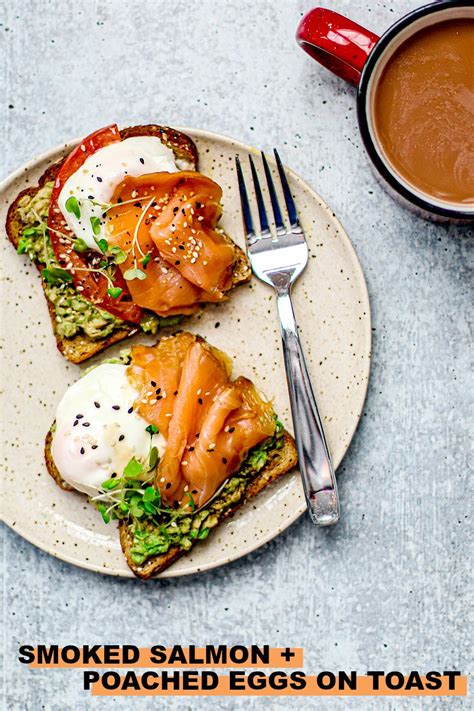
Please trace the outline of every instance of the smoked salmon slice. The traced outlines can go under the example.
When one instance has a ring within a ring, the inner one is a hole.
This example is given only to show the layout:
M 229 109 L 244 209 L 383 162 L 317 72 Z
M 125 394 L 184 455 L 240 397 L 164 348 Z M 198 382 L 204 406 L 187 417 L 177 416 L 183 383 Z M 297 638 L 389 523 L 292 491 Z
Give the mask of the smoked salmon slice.
M 131 363 L 128 369 L 128 377 L 139 392 L 134 408 L 146 421 L 157 426 L 167 440 L 165 450 L 157 470 L 155 485 L 160 489 L 164 502 L 184 506 L 192 505 L 201 506 L 206 503 L 225 480 L 237 471 L 251 449 L 275 433 L 275 421 L 272 404 L 262 398 L 251 381 L 243 377 L 231 380 L 230 362 L 226 355 L 198 337 L 185 332 L 162 338 L 156 346 L 136 346 L 132 348 Z
M 225 291 L 231 287 L 233 263 L 236 257 L 236 247 L 215 229 L 221 213 L 222 190 L 214 181 L 198 173 L 185 171 L 176 173 L 155 173 L 134 178 L 128 177 L 118 185 L 112 198 L 113 207 L 106 212 L 107 240 L 109 247 L 119 247 L 127 256 L 118 267 L 124 276 L 133 269 L 139 269 L 138 277 L 126 281 L 134 303 L 163 316 L 195 313 L 199 308 L 200 303 L 220 301 L 226 298 Z
M 131 363 L 127 371 L 128 378 L 139 393 L 134 405 L 134 409 L 150 424 L 155 425 L 162 434 L 167 437 L 173 405 L 177 394 L 183 364 L 186 354 L 197 339 L 192 333 L 184 332 L 172 337 L 164 337 L 154 346 L 145 346 L 141 345 L 133 346 L 131 352 Z
M 164 454 L 158 469 L 156 482 L 166 500 L 173 500 L 173 496 L 178 490 L 182 477 L 182 462 L 186 447 L 200 437 L 200 428 L 206 411 L 212 403 L 212 399 L 220 387 L 228 382 L 227 364 L 218 351 L 214 351 L 207 343 L 196 341 L 189 349 L 184 360 L 176 398 L 174 404 L 168 432 L 168 437 Z
M 201 427 L 200 435 L 186 458 L 187 466 L 182 470 L 197 506 L 203 505 L 213 494 L 227 477 L 238 470 L 250 449 L 274 434 L 275 424 L 272 404 L 262 399 L 252 382 L 240 376 L 218 395 L 208 412 Z

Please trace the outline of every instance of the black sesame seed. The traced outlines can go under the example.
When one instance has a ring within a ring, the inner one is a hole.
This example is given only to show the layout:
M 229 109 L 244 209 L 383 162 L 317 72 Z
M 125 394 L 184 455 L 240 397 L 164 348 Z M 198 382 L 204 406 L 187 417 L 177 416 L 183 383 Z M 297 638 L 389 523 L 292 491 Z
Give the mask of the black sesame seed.
M 151 380 L 150 383 L 152 387 L 156 387 L 157 383 L 155 381 Z
M 215 328 L 218 328 L 220 326 L 220 322 L 216 322 L 215 324 Z
M 223 457 L 222 460 L 223 464 L 227 464 L 227 458 Z
M 135 202 L 134 205 L 135 207 L 139 208 L 143 207 L 142 206 L 141 202 Z
M 196 494 L 199 492 L 196 490 L 192 490 L 192 494 Z
M 77 418 L 78 420 L 83 418 L 84 416 L 81 414 L 77 414 L 76 416 L 76 420 Z
M 198 403 L 201 405 L 203 404 L 203 400 L 200 396 L 198 399 Z
M 156 393 L 157 395 L 160 394 L 161 390 L 160 386 L 159 388 L 156 389 Z M 156 386 L 156 383 L 155 384 Z
M 180 244 L 178 247 L 178 249 L 183 250 L 183 252 L 185 248 L 184 245 Z
M 159 400 L 163 399 L 163 396 L 159 395 L 158 394 L 156 398 L 159 402 Z
M 234 432 L 235 431 L 235 427 L 230 427 L 228 431 L 230 433 Z
M 102 178 L 99 176 L 97 176 L 97 181 L 99 182 L 103 182 Z
M 120 410 L 120 406 L 118 405 L 114 405 L 113 404 L 112 409 L 116 410 Z
M 95 199 L 94 195 L 88 195 L 88 199 L 93 200 Z
M 179 208 L 180 207 L 174 207 L 173 209 L 173 213 L 176 214 L 178 212 Z
M 140 157 L 140 159 L 139 159 L 142 164 L 144 164 L 145 160 L 144 162 L 144 158 Z
M 176 266 L 180 264 L 180 260 L 176 260 L 175 263 Z
M 85 451 L 84 447 L 81 447 L 80 450 L 81 455 L 82 455 L 86 452 Z
M 175 390 L 173 394 L 175 397 L 178 393 L 178 390 Z
M 129 408 L 127 412 L 129 413 L 127 414 L 131 414 L 133 411 L 133 406 Z
M 87 427 L 91 426 L 90 425 L 90 423 L 89 422 L 86 422 L 82 423 L 82 426 Z
M 195 447 L 194 446 L 190 446 L 188 450 L 189 451 L 191 452 L 195 450 Z
M 78 424 L 78 420 L 76 419 L 73 424 L 73 426 L 77 426 Z
M 99 445 L 95 444 L 91 446 L 91 449 L 94 450 L 98 448 L 98 446 Z
M 196 433 L 195 436 L 198 440 L 199 439 L 200 433 Z
M 118 203 L 122 203 L 123 201 L 123 200 L 120 196 L 117 200 Z
M 118 473 L 114 472 L 111 474 L 111 478 L 116 478 L 117 474 Z
M 166 484 L 165 488 L 168 489 L 171 487 L 171 483 L 170 482 L 166 483 Z
M 95 400 L 94 404 L 96 408 L 100 408 L 100 404 L 96 401 Z
M 119 441 L 123 441 L 125 437 L 125 435 L 123 434 L 121 434 L 118 439 Z

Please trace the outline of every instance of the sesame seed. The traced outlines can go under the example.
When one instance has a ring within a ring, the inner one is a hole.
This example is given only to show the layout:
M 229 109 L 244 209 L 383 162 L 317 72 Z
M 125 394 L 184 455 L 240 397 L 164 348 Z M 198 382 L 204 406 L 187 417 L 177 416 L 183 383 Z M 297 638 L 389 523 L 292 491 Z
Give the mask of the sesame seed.
M 90 425 L 90 423 L 88 422 L 83 422 L 82 425 L 84 427 L 89 427 Z
M 100 404 L 96 401 L 95 400 L 94 405 L 96 408 L 100 408 Z
M 123 441 L 125 437 L 125 435 L 123 434 L 121 434 L 118 439 L 119 441 Z
M 85 451 L 84 447 L 81 447 L 80 450 L 81 455 L 82 455 L 86 452 Z
M 120 406 L 118 405 L 113 405 L 112 408 L 114 410 L 120 410 Z
M 133 411 L 133 406 L 129 408 L 127 412 L 129 413 L 127 414 L 131 414 Z

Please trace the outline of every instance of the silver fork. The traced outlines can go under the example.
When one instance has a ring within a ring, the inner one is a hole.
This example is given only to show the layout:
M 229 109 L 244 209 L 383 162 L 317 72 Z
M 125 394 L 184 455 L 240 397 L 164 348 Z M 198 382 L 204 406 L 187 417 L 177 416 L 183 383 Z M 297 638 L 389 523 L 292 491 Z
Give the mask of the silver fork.
M 236 155 L 236 163 L 246 240 L 247 252 L 253 272 L 261 280 L 274 287 L 276 293 L 287 379 L 301 474 L 306 501 L 311 518 L 315 524 L 327 526 L 339 521 L 339 502 L 334 471 L 299 337 L 291 296 L 292 285 L 306 267 L 308 260 L 308 248 L 282 163 L 275 148 L 275 157 L 287 210 L 288 226 L 284 221 L 267 159 L 262 152 L 262 160 L 275 222 L 276 234 L 272 235 L 258 176 L 253 159 L 249 155 L 250 167 L 254 185 L 260 225 L 259 234 L 254 229 L 248 194 L 240 161 Z

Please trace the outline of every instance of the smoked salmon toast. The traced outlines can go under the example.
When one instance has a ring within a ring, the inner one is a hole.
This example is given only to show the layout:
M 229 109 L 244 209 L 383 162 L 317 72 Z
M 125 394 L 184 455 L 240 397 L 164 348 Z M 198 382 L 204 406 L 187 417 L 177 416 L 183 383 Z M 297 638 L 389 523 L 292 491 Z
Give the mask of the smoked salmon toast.
M 149 125 L 122 129 L 113 124 L 97 131 L 84 139 L 71 153 L 50 167 L 39 180 L 38 186 L 23 190 L 9 208 L 6 225 L 7 236 L 19 253 L 27 255 L 39 269 L 58 348 L 68 360 L 78 364 L 107 347 L 140 331 L 155 334 L 163 327 L 175 325 L 185 316 L 194 315 L 204 304 L 224 301 L 233 287 L 248 281 L 251 271 L 245 254 L 220 228 L 222 189 L 210 178 L 199 173 L 197 147 L 187 135 L 168 127 Z
M 181 332 L 171 336 L 164 336 L 153 346 L 135 345 L 121 362 L 109 362 L 95 367 L 68 389 L 58 406 L 55 421 L 46 439 L 46 460 L 48 471 L 60 486 L 87 494 L 106 522 L 118 519 L 122 547 L 130 568 L 138 577 L 147 578 L 160 572 L 186 552 L 242 504 L 297 464 L 295 443 L 274 414 L 272 403 L 263 397 L 251 381 L 242 376 L 233 379 L 229 357 L 193 333 Z

